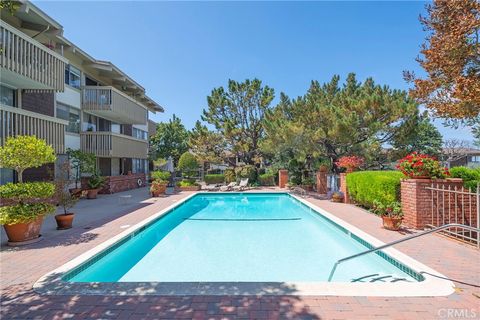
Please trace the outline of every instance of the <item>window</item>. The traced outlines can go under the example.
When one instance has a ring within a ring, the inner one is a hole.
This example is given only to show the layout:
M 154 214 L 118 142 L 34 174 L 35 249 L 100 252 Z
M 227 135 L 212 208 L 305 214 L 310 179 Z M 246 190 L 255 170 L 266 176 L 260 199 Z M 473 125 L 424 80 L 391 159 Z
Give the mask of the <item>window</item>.
M 15 96 L 16 90 L 5 86 L 0 85 L 0 103 L 4 105 L 15 107 Z
M 81 85 L 81 74 L 80 70 L 76 68 L 71 65 L 67 65 L 65 71 L 65 83 L 75 88 L 79 89 Z
M 85 131 L 97 131 L 97 117 L 94 116 L 89 114 L 84 113 L 84 117 L 82 125 L 82 130 Z
M 140 129 L 134 128 L 133 127 L 132 136 L 138 139 L 147 140 L 148 138 L 148 134 L 147 132 Z
M 145 159 L 134 159 L 136 158 L 132 159 L 132 173 L 147 173 L 148 163 L 149 162 Z
M 111 123 L 110 121 L 103 118 L 98 118 L 98 131 L 104 131 L 108 132 L 111 131 Z
M 480 156 L 471 156 L 471 162 L 480 162 Z
M 66 131 L 69 132 L 75 133 L 79 133 L 80 129 L 80 110 L 60 103 L 57 103 L 57 118 L 64 119 L 62 120 L 66 120 L 69 122 L 66 128 Z

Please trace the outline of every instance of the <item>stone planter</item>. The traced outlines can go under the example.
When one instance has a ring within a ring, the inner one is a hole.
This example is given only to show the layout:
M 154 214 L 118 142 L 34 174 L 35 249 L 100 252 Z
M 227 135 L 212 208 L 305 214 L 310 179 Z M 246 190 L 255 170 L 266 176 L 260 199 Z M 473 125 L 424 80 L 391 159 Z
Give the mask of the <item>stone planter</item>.
M 150 189 L 151 193 L 153 197 L 158 197 L 163 194 L 165 194 L 166 189 L 167 185 L 168 184 L 152 184 L 151 188 Z
M 43 216 L 39 216 L 36 220 L 29 222 L 25 223 L 21 223 L 10 225 L 4 225 L 4 228 L 9 240 L 7 245 L 16 246 L 23 245 L 33 243 L 38 241 L 41 239 L 40 232 L 43 221 Z
M 196 191 L 200 190 L 200 186 L 178 186 L 175 188 L 181 191 Z

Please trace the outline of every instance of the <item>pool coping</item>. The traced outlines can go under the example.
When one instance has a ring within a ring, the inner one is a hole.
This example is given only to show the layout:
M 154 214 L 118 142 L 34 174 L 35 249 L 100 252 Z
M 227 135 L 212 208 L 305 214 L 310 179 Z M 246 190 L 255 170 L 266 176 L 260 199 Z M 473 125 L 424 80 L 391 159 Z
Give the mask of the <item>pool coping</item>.
M 445 296 L 454 293 L 454 284 L 438 272 L 393 248 L 389 248 L 382 250 L 385 254 L 419 274 L 423 276 L 424 280 L 419 282 L 374 283 L 316 282 L 107 282 L 75 283 L 62 280 L 65 275 L 105 250 L 112 246 L 181 205 L 198 194 L 221 194 L 217 192 L 195 192 L 143 220 L 131 227 L 82 254 L 40 278 L 32 287 L 37 293 L 49 295 L 110 295 L 114 296 L 137 295 L 170 295 L 174 296 L 195 295 L 286 295 L 319 296 L 323 295 L 334 296 L 383 296 L 394 297 Z M 329 220 L 373 246 L 379 246 L 385 243 L 319 207 L 294 194 L 282 191 L 260 192 L 270 194 L 287 194 Z

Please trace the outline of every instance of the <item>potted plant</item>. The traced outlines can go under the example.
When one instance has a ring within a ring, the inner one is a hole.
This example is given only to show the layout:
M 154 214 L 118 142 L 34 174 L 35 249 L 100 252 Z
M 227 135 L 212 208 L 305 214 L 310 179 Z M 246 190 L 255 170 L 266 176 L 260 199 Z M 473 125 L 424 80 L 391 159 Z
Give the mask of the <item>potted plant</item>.
M 388 230 L 399 231 L 403 218 L 403 213 L 401 208 L 401 204 L 397 201 L 386 204 L 384 204 L 378 201 L 374 201 L 373 210 L 375 214 L 382 216 L 383 227 Z
M 2 202 L 2 207 L 0 207 L 0 222 L 4 227 L 9 239 L 9 244 L 18 245 L 34 242 L 40 240 L 40 231 L 44 216 L 55 212 L 55 207 L 51 202 L 53 196 L 55 192 L 55 188 L 52 183 L 44 182 L 39 182 L 23 183 L 23 173 L 26 169 L 39 167 L 45 164 L 54 162 L 56 159 L 54 150 L 51 146 L 46 144 L 45 140 L 39 139 L 34 136 L 18 136 L 8 138 L 3 147 L 0 147 L 0 168 L 14 169 L 17 173 L 18 183 L 9 183 L 0 187 L 0 198 Z
M 344 197 L 343 193 L 342 193 L 338 191 L 335 192 L 334 191 L 331 198 L 332 202 L 342 203 L 344 198 Z
M 55 182 L 56 195 L 56 199 L 59 206 L 63 207 L 63 214 L 55 215 L 55 219 L 57 224 L 57 230 L 61 230 L 73 228 L 72 227 L 74 217 L 74 213 L 70 212 L 70 209 L 78 202 L 79 198 L 76 194 L 71 193 L 68 189 L 69 185 L 68 175 L 70 167 L 69 163 L 65 162 L 60 166 L 61 170 Z
M 439 179 L 444 178 L 450 175 L 448 169 L 441 166 L 439 161 L 434 157 L 416 152 L 413 152 L 405 157 L 399 161 L 397 167 L 406 177 L 416 179 L 430 179 L 435 178 Z
M 354 156 L 342 156 L 336 163 L 335 161 L 336 166 L 343 168 L 345 168 L 347 173 L 353 172 L 354 171 L 360 167 L 364 163 L 364 159 L 362 157 Z
M 96 199 L 99 191 L 104 184 L 106 180 L 102 177 L 97 173 L 97 174 L 92 175 L 88 180 L 87 184 L 88 188 L 87 191 L 87 199 Z
M 155 171 L 151 172 L 152 183 L 150 189 L 152 196 L 157 197 L 161 194 L 164 194 L 170 178 L 171 177 L 171 173 L 167 171 Z

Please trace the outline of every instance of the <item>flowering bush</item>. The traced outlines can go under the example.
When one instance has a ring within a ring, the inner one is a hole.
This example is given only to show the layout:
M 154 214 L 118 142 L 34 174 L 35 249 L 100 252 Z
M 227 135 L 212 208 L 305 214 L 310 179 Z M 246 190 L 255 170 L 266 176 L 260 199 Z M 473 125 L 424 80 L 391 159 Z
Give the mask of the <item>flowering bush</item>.
M 401 159 L 397 167 L 404 175 L 410 178 L 416 178 L 420 177 L 431 178 L 444 178 L 450 175 L 448 169 L 441 166 L 439 162 L 436 158 L 426 155 L 414 152 Z
M 362 157 L 354 156 L 343 156 L 336 162 L 334 163 L 339 167 L 341 167 L 347 169 L 347 171 L 352 171 L 358 168 L 364 163 L 364 159 Z

